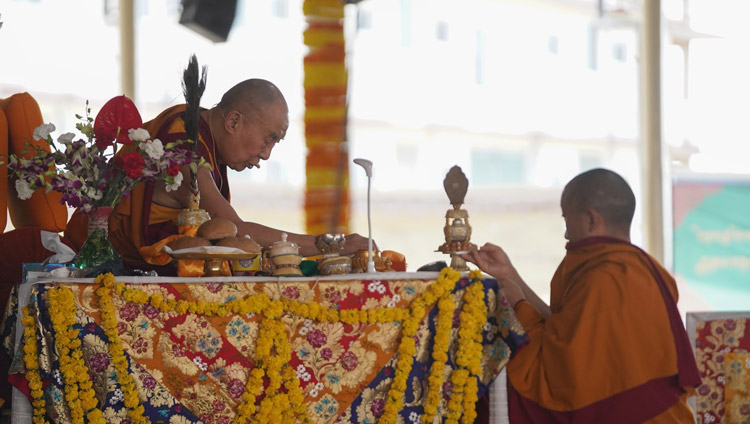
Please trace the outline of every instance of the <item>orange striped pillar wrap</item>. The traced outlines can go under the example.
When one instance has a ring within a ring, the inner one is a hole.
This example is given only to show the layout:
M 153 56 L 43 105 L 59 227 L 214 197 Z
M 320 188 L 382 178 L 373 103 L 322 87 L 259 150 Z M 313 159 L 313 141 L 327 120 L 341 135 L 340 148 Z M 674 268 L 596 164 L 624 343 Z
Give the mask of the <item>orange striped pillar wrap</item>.
M 349 233 L 349 219 L 350 211 L 347 142 L 347 72 L 345 60 L 346 55 L 343 23 L 344 13 L 344 0 L 304 0 L 303 9 L 308 25 L 304 32 L 304 43 L 310 48 L 304 58 L 305 122 L 305 136 L 307 149 L 305 202 L 306 232 L 310 234 L 333 233 Z

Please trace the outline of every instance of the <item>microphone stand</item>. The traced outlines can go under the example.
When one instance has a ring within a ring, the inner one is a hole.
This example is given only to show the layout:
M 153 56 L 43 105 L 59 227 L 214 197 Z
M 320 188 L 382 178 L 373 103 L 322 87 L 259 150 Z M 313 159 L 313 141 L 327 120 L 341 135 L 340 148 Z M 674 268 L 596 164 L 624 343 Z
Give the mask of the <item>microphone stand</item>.
M 367 207 L 368 229 L 368 252 L 367 273 L 375 273 L 373 253 L 373 247 L 371 225 L 371 209 L 370 194 L 371 188 L 372 166 L 372 162 L 366 159 L 358 158 L 353 160 L 354 163 L 361 166 L 365 170 L 368 181 L 367 190 Z

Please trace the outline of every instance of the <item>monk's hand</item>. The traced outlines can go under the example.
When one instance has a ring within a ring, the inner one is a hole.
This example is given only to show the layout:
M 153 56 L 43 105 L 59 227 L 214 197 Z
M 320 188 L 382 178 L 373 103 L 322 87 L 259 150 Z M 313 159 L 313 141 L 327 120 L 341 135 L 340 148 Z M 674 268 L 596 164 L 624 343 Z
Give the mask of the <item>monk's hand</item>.
M 472 251 L 466 254 L 462 255 L 463 258 L 476 265 L 484 272 L 489 274 L 499 280 L 515 279 L 518 275 L 509 258 L 502 248 L 491 243 L 487 243 L 479 249 Z
M 355 253 L 360 250 L 368 250 L 368 238 L 360 235 L 356 233 L 351 233 L 353 234 L 346 235 L 344 247 L 341 253 L 343 255 L 351 255 Z M 373 239 L 373 251 L 377 251 L 378 249 L 376 242 Z
M 494 277 L 503 288 L 506 296 L 512 305 L 525 297 L 521 288 L 523 281 L 504 250 L 498 246 L 491 243 L 487 243 L 479 249 L 462 255 L 464 259 L 478 266 L 484 272 Z

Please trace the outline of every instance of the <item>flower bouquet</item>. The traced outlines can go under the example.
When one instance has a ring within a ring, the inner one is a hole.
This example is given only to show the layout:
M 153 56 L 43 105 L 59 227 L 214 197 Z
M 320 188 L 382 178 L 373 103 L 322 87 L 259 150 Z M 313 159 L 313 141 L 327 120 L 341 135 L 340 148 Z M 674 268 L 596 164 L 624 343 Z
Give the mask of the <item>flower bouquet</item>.
M 9 154 L 8 168 L 12 176 L 16 178 L 15 185 L 19 198 L 28 200 L 36 189 L 43 188 L 48 192 L 54 190 L 62 194 L 62 202 L 89 215 L 89 237 L 74 261 L 77 266 L 97 266 L 109 260 L 120 258 L 107 239 L 107 221 L 115 205 L 139 183 L 160 180 L 165 182 L 167 191 L 176 190 L 184 179 L 179 167 L 195 162 L 202 166 L 208 165 L 193 149 L 179 146 L 193 141 L 187 140 L 164 144 L 158 139 L 152 139 L 148 131 L 142 128 L 142 120 L 133 102 L 125 96 L 118 96 L 108 101 L 94 119 L 90 115 L 90 109 L 87 101 L 85 116 L 75 115 L 80 122 L 75 127 L 84 137 L 77 139 L 74 133 L 68 132 L 58 136 L 56 144 L 50 135 L 56 128 L 50 123 L 41 125 L 34 130 L 34 140 L 46 140 L 51 148 L 48 150 L 29 143 L 29 148 L 35 153 L 29 159 Z

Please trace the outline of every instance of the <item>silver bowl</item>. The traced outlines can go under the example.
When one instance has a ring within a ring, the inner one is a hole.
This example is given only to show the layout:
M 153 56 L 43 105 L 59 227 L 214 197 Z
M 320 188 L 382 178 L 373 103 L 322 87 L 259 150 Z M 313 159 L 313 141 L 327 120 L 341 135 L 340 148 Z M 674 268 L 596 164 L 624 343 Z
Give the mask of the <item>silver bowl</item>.
M 344 247 L 346 239 L 345 234 L 339 234 L 325 233 L 327 234 L 322 234 L 315 237 L 315 245 L 324 256 L 337 256 Z

